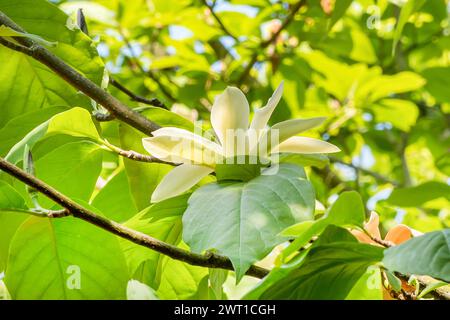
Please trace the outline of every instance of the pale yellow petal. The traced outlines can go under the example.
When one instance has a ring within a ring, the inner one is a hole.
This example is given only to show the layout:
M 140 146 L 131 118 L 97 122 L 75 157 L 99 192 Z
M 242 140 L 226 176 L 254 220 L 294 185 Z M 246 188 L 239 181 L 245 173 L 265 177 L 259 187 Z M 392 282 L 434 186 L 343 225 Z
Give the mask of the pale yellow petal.
M 254 112 L 254 115 L 250 126 L 250 130 L 255 130 L 260 136 L 261 130 L 265 128 L 272 114 L 280 100 L 282 96 L 283 90 L 283 82 L 282 82 L 275 91 L 264 107 L 259 109 Z
M 238 129 L 247 130 L 249 121 L 249 105 L 247 99 L 240 89 L 233 87 L 227 87 L 223 93 L 217 96 L 213 105 L 211 112 L 211 123 L 215 132 L 223 146 L 226 145 L 226 136 L 228 130 L 234 130 Z
M 174 168 L 168 173 L 161 181 L 155 190 L 152 195 L 151 202 L 158 202 L 181 194 L 193 187 L 196 184 L 203 178 L 209 174 L 214 171 L 212 168 L 204 166 L 198 165 L 184 164 Z
M 219 145 L 189 131 L 182 129 L 169 127 L 156 130 L 153 137 L 143 138 L 143 147 L 152 155 L 163 160 L 178 163 L 184 163 L 205 164 L 211 166 L 220 160 L 222 150 Z
M 308 130 L 318 126 L 327 118 L 323 117 L 315 117 L 317 118 L 301 119 L 293 119 L 284 121 L 276 124 L 272 126 L 271 131 L 278 130 L 278 132 L 280 143 L 287 139 L 300 133 Z
M 272 149 L 271 153 L 282 153 L 280 152 L 293 153 L 310 154 L 319 153 L 330 153 L 339 152 L 340 150 L 339 148 L 332 144 L 321 140 L 305 137 L 294 136 L 286 140 L 279 145 Z
M 316 117 L 318 118 L 300 119 L 294 119 L 288 120 L 278 123 L 273 126 L 262 135 L 259 141 L 258 149 L 258 153 L 262 155 L 266 152 L 268 152 L 284 141 L 291 137 L 304 131 L 308 130 L 317 126 L 321 124 L 325 119 L 324 117 Z
M 365 230 L 373 237 L 381 240 L 381 237 L 379 229 L 379 217 L 377 213 L 373 211 L 372 211 L 368 222 L 365 225 Z

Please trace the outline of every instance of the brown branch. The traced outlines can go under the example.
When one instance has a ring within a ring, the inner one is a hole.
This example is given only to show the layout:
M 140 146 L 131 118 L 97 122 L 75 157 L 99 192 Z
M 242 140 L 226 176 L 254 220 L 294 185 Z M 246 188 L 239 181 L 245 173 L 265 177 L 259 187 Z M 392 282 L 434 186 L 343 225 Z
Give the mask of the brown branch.
M 161 127 L 143 116 L 129 108 L 121 102 L 90 80 L 86 78 L 81 74 L 58 57 L 42 46 L 30 39 L 25 37 L 16 37 L 15 40 L 26 49 L 21 48 L 16 45 L 5 44 L 6 40 L 2 39 L 1 43 L 9 48 L 23 53 L 42 63 L 48 67 L 71 85 L 85 94 L 109 111 L 116 118 L 130 125 L 148 135 L 151 135 L 151 132 Z M 4 25 L 20 32 L 26 32 L 4 14 L 0 11 L 0 25 Z
M 378 173 L 361 167 L 353 164 L 345 162 L 335 157 L 330 156 L 329 158 L 332 163 L 338 163 L 352 168 L 364 174 L 369 175 L 373 177 L 377 180 L 383 183 L 388 183 L 393 185 L 394 186 L 399 186 L 399 182 L 393 180 Z
M 224 33 L 232 38 L 237 42 L 238 40 L 238 38 L 231 33 L 228 29 L 223 23 L 219 16 L 218 16 L 214 10 L 214 6 L 208 4 L 207 0 L 202 0 L 204 4 L 208 9 Z
M 293 20 L 295 16 L 300 9 L 307 2 L 304 0 L 300 0 L 291 7 L 290 11 L 287 16 L 282 23 L 280 27 L 277 31 L 273 33 L 271 37 L 265 41 L 262 41 L 259 46 L 258 50 L 264 50 L 266 48 L 272 43 L 275 42 L 278 37 L 284 29 L 286 29 Z M 253 67 L 258 61 L 258 51 L 255 51 L 251 58 L 249 62 L 243 72 L 239 78 L 236 83 L 239 88 L 243 83 L 244 83 Z
M 80 205 L 42 181 L 31 175 L 0 157 L 0 169 L 13 176 L 46 196 L 67 210 L 73 217 L 78 218 L 97 226 L 107 231 L 141 246 L 143 246 L 180 261 L 193 265 L 211 268 L 219 268 L 229 270 L 234 270 L 231 262 L 227 257 L 212 253 L 204 254 L 193 253 L 182 249 L 132 229 L 126 227 L 116 222 L 96 214 Z M 262 278 L 268 274 L 269 270 L 256 266 L 252 266 L 245 274 L 259 278 Z
M 110 143 L 106 140 L 102 140 L 102 143 L 109 149 L 119 155 L 126 158 L 137 161 L 141 162 L 154 163 L 168 164 L 169 165 L 176 166 L 179 165 L 171 162 L 168 162 L 152 156 L 150 155 L 145 155 L 132 150 L 125 150 L 118 147 Z
M 112 78 L 110 78 L 110 84 L 127 95 L 127 96 L 131 98 L 131 100 L 152 106 L 162 108 L 167 110 L 168 109 L 166 105 L 156 98 L 148 99 L 144 97 L 135 94 L 131 91 L 125 87 L 116 80 Z

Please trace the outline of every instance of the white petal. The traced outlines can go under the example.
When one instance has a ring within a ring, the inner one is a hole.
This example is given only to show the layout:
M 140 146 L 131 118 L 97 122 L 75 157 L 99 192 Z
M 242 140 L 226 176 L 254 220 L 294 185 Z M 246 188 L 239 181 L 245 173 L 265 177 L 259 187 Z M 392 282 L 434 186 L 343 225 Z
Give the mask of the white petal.
M 215 170 L 209 167 L 198 165 L 184 164 L 176 167 L 172 170 L 162 179 L 160 183 L 155 190 L 152 195 L 151 202 L 159 202 L 166 199 L 179 195 L 188 190 L 196 184 L 203 178 Z
M 282 96 L 283 90 L 283 83 L 282 81 L 265 106 L 255 111 L 250 127 L 250 129 L 258 132 L 260 136 L 261 130 L 265 128 L 275 108 L 279 102 Z
M 318 153 L 330 153 L 339 152 L 340 150 L 339 148 L 332 144 L 321 140 L 305 137 L 294 136 L 286 140 L 276 147 L 270 152 L 274 153 L 278 153 L 282 152 L 293 153 L 311 154 Z
M 288 120 L 278 123 L 273 126 L 262 135 L 259 142 L 258 149 L 259 154 L 263 154 L 274 148 L 279 144 L 289 138 L 297 134 L 315 127 L 321 124 L 326 118 L 322 117 L 316 117 L 318 118 L 300 119 L 294 119 Z
M 227 87 L 223 93 L 217 96 L 211 111 L 211 124 L 221 143 L 225 145 L 227 130 L 231 130 L 240 129 L 247 130 L 249 119 L 249 105 L 247 99 L 240 89 L 233 87 Z
M 316 117 L 318 118 L 300 119 L 293 119 L 284 121 L 276 124 L 272 126 L 271 130 L 278 130 L 279 137 L 280 143 L 289 138 L 302 132 L 306 131 L 310 129 L 319 126 L 327 118 L 323 117 Z
M 219 145 L 187 130 L 176 128 L 169 127 L 159 129 L 153 132 L 153 137 L 143 138 L 143 147 L 152 155 L 158 158 L 177 163 L 189 163 L 204 164 L 212 166 L 221 158 L 222 149 Z

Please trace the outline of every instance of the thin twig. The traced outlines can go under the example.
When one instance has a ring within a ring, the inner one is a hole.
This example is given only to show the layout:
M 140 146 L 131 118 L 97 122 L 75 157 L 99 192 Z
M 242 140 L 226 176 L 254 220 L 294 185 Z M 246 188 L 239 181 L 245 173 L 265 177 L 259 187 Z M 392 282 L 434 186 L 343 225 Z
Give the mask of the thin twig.
M 207 0 L 202 0 L 205 6 L 207 7 L 211 14 L 214 18 L 224 33 L 234 39 L 235 41 L 239 41 L 237 37 L 233 35 L 223 23 L 219 16 L 218 16 L 214 10 L 214 6 L 208 4 Z
M 156 98 L 148 99 L 144 97 L 135 94 L 121 84 L 116 80 L 114 78 L 110 78 L 110 84 L 127 95 L 127 96 L 131 98 L 131 100 L 152 106 L 162 108 L 167 110 L 168 109 L 166 105 Z
M 29 56 L 42 63 L 48 67 L 71 85 L 85 94 L 109 111 L 114 116 L 118 119 L 130 125 L 148 135 L 151 135 L 153 130 L 154 131 L 161 127 L 143 116 L 129 108 L 92 81 L 86 78 L 58 57 L 48 50 L 27 37 L 16 37 L 15 40 L 22 46 L 13 45 L 4 42 L 7 40 L 2 39 L 1 44 L 6 46 L 11 49 L 21 52 Z M 0 25 L 4 25 L 20 32 L 26 32 L 9 18 L 0 11 Z
M 83 207 L 55 189 L 37 178 L 30 175 L 24 171 L 0 157 L 0 169 L 11 175 L 40 192 L 67 210 L 73 217 L 78 218 L 97 226 L 105 230 L 139 245 L 143 246 L 180 261 L 193 265 L 211 268 L 219 268 L 229 270 L 234 270 L 231 262 L 227 257 L 212 253 L 206 255 L 189 252 L 178 247 L 164 242 L 140 232 L 131 229 L 97 214 Z M 252 265 L 246 274 L 251 276 L 262 278 L 268 274 L 269 270 Z
M 106 140 L 102 140 L 103 145 L 104 145 L 110 150 L 123 157 L 133 160 L 141 162 L 154 163 L 159 163 L 166 164 L 174 166 L 175 166 L 179 165 L 174 163 L 165 161 L 150 155 L 145 155 L 132 150 L 125 150 L 110 143 Z
M 330 156 L 329 158 L 332 163 L 338 163 L 352 168 L 359 171 L 364 174 L 372 176 L 377 180 L 384 183 L 388 183 L 393 185 L 394 186 L 398 186 L 399 182 L 393 180 L 378 173 L 361 167 L 353 164 L 352 163 L 348 163 L 343 161 L 338 158 Z
M 263 50 L 276 40 L 283 30 L 287 28 L 293 20 L 295 16 L 300 9 L 305 3 L 305 0 L 300 0 L 292 6 L 290 11 L 287 16 L 282 23 L 278 30 L 272 34 L 270 38 L 266 40 L 261 42 L 257 50 Z M 258 61 L 258 55 L 259 55 L 258 51 L 255 51 L 246 67 L 243 72 L 240 76 L 236 83 L 239 88 L 243 83 L 244 83 L 253 67 Z

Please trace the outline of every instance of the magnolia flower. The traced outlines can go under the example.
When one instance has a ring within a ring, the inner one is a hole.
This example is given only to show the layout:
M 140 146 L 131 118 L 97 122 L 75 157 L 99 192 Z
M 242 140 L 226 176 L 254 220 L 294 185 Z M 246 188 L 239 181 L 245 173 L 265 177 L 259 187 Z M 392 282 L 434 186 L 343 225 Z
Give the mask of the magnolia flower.
M 351 232 L 360 242 L 367 243 L 379 246 L 381 245 L 371 238 L 382 240 L 379 228 L 379 218 L 378 214 L 372 211 L 368 222 L 364 224 L 364 228 L 370 236 L 363 232 L 359 230 L 351 230 Z M 399 224 L 389 230 L 384 239 L 384 241 L 392 245 L 397 245 L 402 243 L 408 240 L 414 236 L 418 236 L 422 234 L 421 233 L 403 224 Z
M 152 195 L 151 202 L 158 202 L 178 195 L 188 190 L 196 184 L 203 178 L 214 171 L 216 165 L 224 160 L 240 155 L 256 155 L 259 159 L 277 153 L 299 153 L 306 154 L 339 152 L 339 148 L 327 142 L 311 138 L 294 136 L 321 124 L 325 118 L 321 117 L 306 119 L 294 119 L 281 122 L 267 129 L 268 121 L 281 98 L 283 89 L 283 83 L 281 83 L 265 106 L 255 111 L 252 121 L 249 127 L 249 104 L 242 91 L 234 87 L 229 87 L 221 94 L 217 96 L 211 111 L 211 123 L 216 137 L 215 141 L 183 129 L 172 127 L 161 128 L 153 132 L 153 137 L 143 138 L 143 147 L 152 155 L 163 160 L 181 164 L 168 173 L 162 180 Z M 243 144 L 244 148 L 237 148 L 237 144 Z

